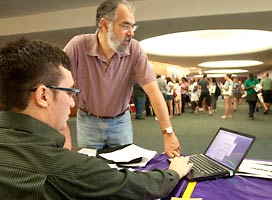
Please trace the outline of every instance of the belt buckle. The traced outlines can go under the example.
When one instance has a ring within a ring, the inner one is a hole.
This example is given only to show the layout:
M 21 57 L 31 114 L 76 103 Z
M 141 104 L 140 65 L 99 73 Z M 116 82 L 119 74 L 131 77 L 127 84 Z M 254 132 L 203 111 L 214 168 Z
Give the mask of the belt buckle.
M 103 119 L 97 115 L 95 117 L 98 119 Z

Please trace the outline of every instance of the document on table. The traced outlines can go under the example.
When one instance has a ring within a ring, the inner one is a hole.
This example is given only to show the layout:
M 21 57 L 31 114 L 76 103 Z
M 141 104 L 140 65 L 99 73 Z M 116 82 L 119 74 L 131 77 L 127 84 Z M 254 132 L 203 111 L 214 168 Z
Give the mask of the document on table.
M 241 164 L 238 170 L 237 171 L 236 175 L 249 176 L 255 177 L 266 178 L 272 179 L 272 162 L 270 161 L 263 161 L 257 160 L 245 159 Z
M 138 146 L 134 144 L 132 144 L 124 148 L 108 153 L 103 153 L 99 154 L 99 156 L 104 158 L 105 159 L 112 161 L 116 163 L 122 163 L 122 166 L 135 167 L 142 167 L 146 166 L 147 162 L 153 158 L 157 153 L 156 151 L 148 150 Z M 141 161 L 137 163 L 131 163 L 129 162 L 141 158 Z
M 86 155 L 96 157 L 97 150 L 95 149 L 86 148 L 82 148 L 82 149 L 78 151 L 79 153 L 86 154 Z

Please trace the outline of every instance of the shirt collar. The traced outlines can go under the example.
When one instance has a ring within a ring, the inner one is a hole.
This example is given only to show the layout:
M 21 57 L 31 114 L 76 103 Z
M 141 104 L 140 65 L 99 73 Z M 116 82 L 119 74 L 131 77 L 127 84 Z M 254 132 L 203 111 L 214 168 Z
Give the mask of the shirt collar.
M 43 122 L 28 115 L 23 114 L 14 112 L 4 111 L 0 111 L 0 128 L 12 129 L 16 130 L 30 133 L 34 135 L 48 139 L 48 145 L 51 146 L 63 147 L 65 140 L 64 136 L 61 134 L 55 129 L 51 127 Z

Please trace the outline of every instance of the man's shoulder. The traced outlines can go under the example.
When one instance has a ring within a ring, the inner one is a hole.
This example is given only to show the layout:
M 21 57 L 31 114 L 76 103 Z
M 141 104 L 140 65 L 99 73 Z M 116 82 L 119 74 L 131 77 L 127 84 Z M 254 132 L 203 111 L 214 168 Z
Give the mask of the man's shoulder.
M 157 81 L 159 83 L 166 83 L 166 81 L 164 79 L 160 78 L 158 78 Z
M 247 78 L 244 82 L 244 86 L 246 86 L 248 84 L 248 80 Z
M 208 81 L 206 79 L 202 79 L 198 81 L 198 84 L 206 84 Z
M 95 51 L 97 48 L 97 44 L 98 40 L 97 39 L 97 35 L 95 34 L 80 34 L 82 35 L 77 35 L 72 38 L 67 44 L 64 48 L 64 51 L 69 54 L 70 54 L 74 51 L 80 53 L 82 53 L 87 52 L 85 51 L 91 52 Z M 71 51 L 72 49 L 73 51 Z
M 95 40 L 96 36 L 95 34 L 80 34 L 82 35 L 77 35 L 72 38 L 69 42 L 71 44 L 76 45 L 87 44 L 92 41 Z
M 269 77 L 267 77 L 268 82 L 272 82 L 272 79 Z
M 173 86 L 175 84 L 171 81 L 169 81 L 168 84 L 169 86 Z
M 251 80 L 250 79 L 246 79 L 244 83 L 244 84 L 250 82 Z

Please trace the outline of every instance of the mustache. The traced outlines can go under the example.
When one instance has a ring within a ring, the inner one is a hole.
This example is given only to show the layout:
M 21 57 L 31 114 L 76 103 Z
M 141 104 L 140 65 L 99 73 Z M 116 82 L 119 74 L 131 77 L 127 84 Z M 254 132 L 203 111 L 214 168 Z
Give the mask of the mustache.
M 126 42 L 130 42 L 132 38 L 133 37 L 125 37 L 123 41 Z

